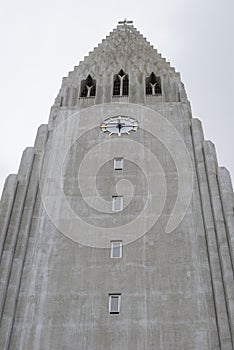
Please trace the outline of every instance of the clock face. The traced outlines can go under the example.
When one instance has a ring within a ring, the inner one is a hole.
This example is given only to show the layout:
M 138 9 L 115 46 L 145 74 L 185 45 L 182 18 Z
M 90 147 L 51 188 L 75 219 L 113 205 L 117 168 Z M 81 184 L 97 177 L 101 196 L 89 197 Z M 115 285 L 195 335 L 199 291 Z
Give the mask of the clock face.
M 100 127 L 103 132 L 108 132 L 110 136 L 112 135 L 116 135 L 120 136 L 123 134 L 130 134 L 131 131 L 137 131 L 138 126 L 138 122 L 133 118 L 125 116 L 112 116 L 114 117 L 110 117 L 103 121 Z

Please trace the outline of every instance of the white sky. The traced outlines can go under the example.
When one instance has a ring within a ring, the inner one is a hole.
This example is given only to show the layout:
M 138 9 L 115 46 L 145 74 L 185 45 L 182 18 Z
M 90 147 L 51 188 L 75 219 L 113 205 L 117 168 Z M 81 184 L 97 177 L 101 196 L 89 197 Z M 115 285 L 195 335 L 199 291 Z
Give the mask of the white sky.
M 202 120 L 206 139 L 210 139 L 215 143 L 220 165 L 225 165 L 230 171 L 234 180 L 234 161 L 232 153 L 234 149 L 234 118 L 232 106 L 234 99 L 234 34 L 234 0 L 148 0 L 144 1 L 134 0 L 120 0 L 113 2 L 102 0 L 97 1 L 61 0 L 8 0 L 1 3 L 0 22 L 0 38 L 1 42 L 0 69 L 1 82 L 0 87 L 1 104 L 0 153 L 0 193 L 7 174 L 17 172 L 22 153 L 25 148 L 33 145 L 38 126 L 48 121 L 49 111 L 60 88 L 63 76 L 67 75 L 79 61 L 116 27 L 118 21 L 127 18 L 134 21 L 134 25 L 181 74 L 192 108 L 193 116 Z

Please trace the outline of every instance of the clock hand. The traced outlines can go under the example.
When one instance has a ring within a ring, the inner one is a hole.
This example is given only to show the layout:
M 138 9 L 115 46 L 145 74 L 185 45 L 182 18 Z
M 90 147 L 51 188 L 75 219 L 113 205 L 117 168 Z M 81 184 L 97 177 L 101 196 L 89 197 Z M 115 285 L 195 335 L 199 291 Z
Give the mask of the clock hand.
M 104 128 L 109 127 L 113 127 L 120 128 L 120 129 L 124 126 L 120 123 L 116 124 L 116 123 L 111 124 L 113 123 L 109 124 L 101 125 L 100 127 Z
M 101 125 L 101 127 L 117 127 L 118 129 L 119 125 L 120 124 L 104 124 L 106 125 Z M 139 125 L 130 124 L 132 125 L 127 125 L 121 124 L 121 128 L 124 127 L 135 127 Z
M 107 124 L 99 126 L 102 128 L 111 127 L 116 127 L 116 124 Z
M 139 125 L 135 125 L 131 124 L 133 125 L 122 125 L 122 127 L 135 127 Z

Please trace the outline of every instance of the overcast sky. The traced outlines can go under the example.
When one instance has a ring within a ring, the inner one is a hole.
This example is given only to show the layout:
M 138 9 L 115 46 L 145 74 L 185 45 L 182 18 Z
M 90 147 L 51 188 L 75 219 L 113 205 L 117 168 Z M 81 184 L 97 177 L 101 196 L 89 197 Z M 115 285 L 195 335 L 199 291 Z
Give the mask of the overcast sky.
M 220 165 L 225 165 L 230 171 L 234 180 L 234 115 L 233 111 L 234 91 L 233 87 L 234 83 L 234 0 L 155 0 L 143 1 L 136 0 L 111 2 L 104 0 L 96 1 L 62 0 L 38 0 L 5 1 L 1 3 L 0 20 L 1 52 L 1 85 L 0 172 L 0 191 L 8 174 L 17 172 L 22 153 L 25 148 L 33 145 L 38 126 L 48 122 L 49 111 L 60 88 L 63 76 L 67 75 L 79 61 L 116 27 L 118 21 L 127 18 L 134 21 L 134 25 L 181 74 L 192 107 L 193 115 L 202 121 L 206 139 L 210 139 L 215 143 Z

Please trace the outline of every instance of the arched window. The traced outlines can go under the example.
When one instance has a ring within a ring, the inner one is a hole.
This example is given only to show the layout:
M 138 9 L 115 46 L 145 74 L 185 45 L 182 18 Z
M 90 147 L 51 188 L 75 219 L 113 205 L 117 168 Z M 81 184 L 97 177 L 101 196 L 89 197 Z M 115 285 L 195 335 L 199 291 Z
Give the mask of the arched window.
M 152 72 L 150 76 L 146 78 L 146 94 L 149 95 L 161 95 L 161 81 L 160 77 L 156 77 L 154 73 Z
M 129 92 L 129 82 L 128 75 L 121 69 L 119 73 L 118 74 L 114 76 L 113 94 L 115 96 L 127 96 Z
M 92 78 L 89 74 L 87 78 L 88 79 L 81 81 L 81 90 L 80 97 L 85 97 L 89 98 L 90 97 L 94 97 L 96 94 L 96 80 L 92 79 Z

